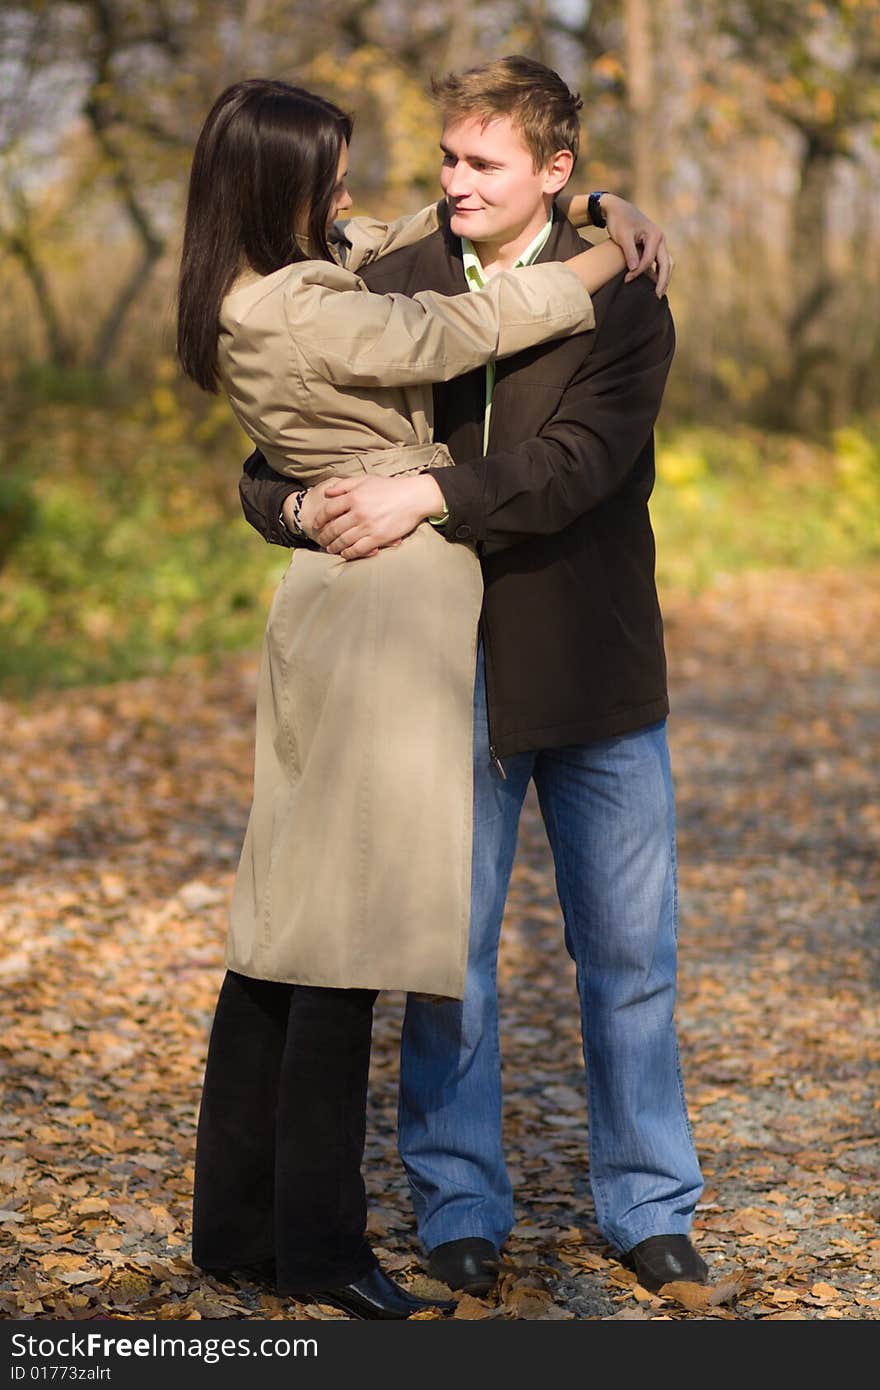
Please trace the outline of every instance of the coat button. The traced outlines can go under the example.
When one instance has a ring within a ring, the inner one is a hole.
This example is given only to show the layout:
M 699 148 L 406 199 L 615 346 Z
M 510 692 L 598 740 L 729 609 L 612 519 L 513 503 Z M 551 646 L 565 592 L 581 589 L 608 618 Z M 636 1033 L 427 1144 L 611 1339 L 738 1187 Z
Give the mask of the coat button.
M 456 538 L 464 540 L 470 538 L 472 534 L 472 530 L 467 524 L 462 524 L 457 527 L 455 533 Z

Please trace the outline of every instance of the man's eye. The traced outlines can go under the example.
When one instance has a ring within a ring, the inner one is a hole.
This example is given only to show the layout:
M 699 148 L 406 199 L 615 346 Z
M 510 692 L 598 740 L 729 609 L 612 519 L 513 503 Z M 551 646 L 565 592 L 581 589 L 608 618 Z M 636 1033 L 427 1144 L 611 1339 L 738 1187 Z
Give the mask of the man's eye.
M 454 156 L 450 154 L 446 154 L 443 156 L 442 165 L 447 166 L 453 165 L 457 162 Z

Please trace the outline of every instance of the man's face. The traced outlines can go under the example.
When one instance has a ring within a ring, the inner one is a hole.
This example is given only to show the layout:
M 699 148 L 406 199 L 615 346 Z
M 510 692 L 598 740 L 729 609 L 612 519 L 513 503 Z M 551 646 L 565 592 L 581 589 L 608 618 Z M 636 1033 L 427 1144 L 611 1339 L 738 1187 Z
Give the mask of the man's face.
M 454 234 L 467 237 L 474 243 L 500 244 L 512 241 L 534 227 L 533 237 L 545 222 L 549 210 L 547 198 L 565 184 L 566 176 L 554 178 L 547 169 L 536 170 L 529 150 L 509 117 L 498 117 L 484 127 L 479 117 L 444 124 L 440 142 L 444 157 L 440 177 L 450 214 L 450 228 Z

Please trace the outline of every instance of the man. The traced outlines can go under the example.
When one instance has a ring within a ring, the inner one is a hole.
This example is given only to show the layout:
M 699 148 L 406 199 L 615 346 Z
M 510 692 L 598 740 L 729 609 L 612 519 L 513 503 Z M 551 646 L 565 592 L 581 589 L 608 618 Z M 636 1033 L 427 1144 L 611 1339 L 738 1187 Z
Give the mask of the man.
M 430 1273 L 453 1287 L 482 1295 L 492 1287 L 502 1246 L 514 1222 L 512 1192 L 502 1152 L 496 972 L 499 937 L 523 800 L 533 779 L 553 854 L 567 948 L 576 965 L 587 1081 L 590 1179 L 599 1229 L 645 1286 L 655 1290 L 674 1278 L 706 1282 L 709 1272 L 688 1237 L 702 1182 L 684 1101 L 673 1012 L 676 983 L 676 893 L 673 795 L 666 735 L 666 670 L 648 503 L 654 480 L 652 433 L 675 345 L 668 302 L 630 272 L 595 295 L 596 332 L 545 345 L 435 388 L 435 437 L 448 445 L 458 466 L 407 478 L 343 480 L 300 497 L 253 455 L 240 488 L 246 513 L 267 538 L 284 541 L 284 522 L 353 562 L 406 535 L 425 518 L 441 526 L 449 542 L 476 544 L 485 582 L 474 708 L 474 829 L 470 949 L 465 999 L 441 1004 L 409 997 L 402 1038 L 399 1140 Z M 476 291 L 500 268 L 574 255 L 584 244 L 553 205 L 577 158 L 579 100 L 549 68 L 515 56 L 434 83 L 443 120 L 441 177 L 449 223 L 431 237 L 379 260 L 363 277 L 375 292 Z

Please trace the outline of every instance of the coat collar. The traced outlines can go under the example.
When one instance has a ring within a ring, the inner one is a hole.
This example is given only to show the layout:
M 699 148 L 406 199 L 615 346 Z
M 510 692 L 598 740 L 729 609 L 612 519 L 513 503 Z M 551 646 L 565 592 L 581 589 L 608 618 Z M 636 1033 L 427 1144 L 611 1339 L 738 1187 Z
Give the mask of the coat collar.
M 555 260 L 565 260 L 589 248 L 589 244 L 579 234 L 576 228 L 553 207 L 553 226 L 547 242 L 536 259 L 537 264 Z
M 444 221 L 439 231 L 420 243 L 420 278 L 433 289 L 446 294 L 459 294 L 467 288 L 463 263 L 462 246 L 460 238 L 452 234 Z M 587 245 L 578 234 L 576 229 L 554 208 L 552 228 L 546 244 L 536 259 L 536 263 L 567 259 L 586 249 Z

